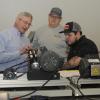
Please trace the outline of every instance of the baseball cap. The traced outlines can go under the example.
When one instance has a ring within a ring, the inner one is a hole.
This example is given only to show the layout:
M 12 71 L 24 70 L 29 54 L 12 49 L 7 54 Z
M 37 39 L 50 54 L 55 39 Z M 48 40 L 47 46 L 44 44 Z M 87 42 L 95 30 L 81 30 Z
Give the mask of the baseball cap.
M 62 10 L 60 8 L 56 7 L 54 8 L 52 8 L 49 14 L 50 15 L 52 16 L 56 16 L 61 17 L 62 15 Z
M 74 32 L 81 32 L 81 28 L 79 24 L 75 22 L 69 22 L 65 24 L 64 29 L 65 30 L 58 32 L 60 33 L 69 34 L 67 33 Z

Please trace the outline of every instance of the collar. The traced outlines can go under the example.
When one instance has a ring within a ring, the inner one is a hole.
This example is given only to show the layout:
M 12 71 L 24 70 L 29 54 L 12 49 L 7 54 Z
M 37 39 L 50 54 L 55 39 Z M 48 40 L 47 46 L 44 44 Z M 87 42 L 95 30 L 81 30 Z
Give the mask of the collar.
M 13 27 L 13 28 L 17 35 L 21 37 L 25 35 L 19 31 L 16 27 Z
M 72 45 L 68 45 L 71 47 L 78 44 L 79 43 L 84 39 L 87 37 L 84 35 L 82 36 L 81 36 L 79 40 L 78 40 L 74 43 Z

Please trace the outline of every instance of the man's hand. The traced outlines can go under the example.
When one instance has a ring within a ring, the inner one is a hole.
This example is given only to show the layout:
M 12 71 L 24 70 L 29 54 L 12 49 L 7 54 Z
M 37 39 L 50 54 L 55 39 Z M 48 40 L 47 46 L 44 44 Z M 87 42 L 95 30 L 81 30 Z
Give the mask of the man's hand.
M 76 57 L 72 57 L 69 61 L 65 62 L 62 68 L 60 69 L 67 69 L 76 68 L 74 67 L 79 66 L 81 58 L 82 57 L 74 56 Z
M 20 49 L 20 53 L 23 54 L 27 54 L 31 49 L 32 51 L 32 46 L 33 45 L 30 44 L 26 45 Z
M 70 66 L 79 66 L 81 58 L 82 57 L 74 56 L 76 57 L 72 57 L 68 62 Z

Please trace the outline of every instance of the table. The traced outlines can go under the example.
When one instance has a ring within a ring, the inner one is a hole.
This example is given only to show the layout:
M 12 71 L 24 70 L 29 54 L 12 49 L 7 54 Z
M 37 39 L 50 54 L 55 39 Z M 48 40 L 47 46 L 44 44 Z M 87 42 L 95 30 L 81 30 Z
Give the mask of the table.
M 39 95 L 52 97 L 71 96 L 73 95 L 77 97 L 80 96 L 81 96 L 81 94 L 77 88 L 76 89 L 75 83 L 77 86 L 78 74 L 75 72 L 74 74 L 70 74 L 72 76 L 69 76 L 69 70 L 68 73 L 66 70 L 66 74 L 65 73 L 64 74 L 64 77 L 62 77 L 58 80 L 50 80 L 44 87 L 37 91 L 33 94 L 29 95 L 28 97 L 35 95 Z M 2 91 L 7 94 L 8 94 L 10 98 L 21 96 L 29 93 L 33 91 L 37 88 L 42 86 L 47 80 L 27 80 L 27 74 L 26 74 L 19 78 L 14 80 L 3 80 L 3 76 L 4 75 L 0 74 L 0 89 L 1 93 Z M 100 95 L 100 87 L 96 88 L 91 88 L 93 87 L 89 88 L 88 87 L 86 88 L 80 88 L 80 89 L 84 95 Z M 80 87 L 83 84 L 100 84 L 100 79 L 80 79 L 79 83 L 78 84 Z M 62 86 L 64 87 L 66 88 L 62 88 Z M 71 73 L 73 73 L 72 70 Z M 72 84 L 73 82 L 74 84 L 74 85 Z M 59 88 L 54 88 L 57 87 Z M 66 77 L 65 75 L 67 75 Z
M 19 78 L 14 80 L 3 80 L 3 76 L 4 75 L 0 74 L 0 90 L 4 91 L 9 94 L 9 97 L 12 98 L 18 96 L 16 97 L 21 96 L 23 95 L 31 92 L 35 90 L 32 90 L 32 88 L 35 88 L 40 87 L 48 80 L 27 80 L 27 74 L 26 74 Z M 64 78 L 60 78 L 60 80 L 50 80 L 45 86 L 45 90 L 43 89 L 42 91 L 42 89 L 38 91 L 31 95 L 40 95 L 53 97 L 56 96 L 72 96 L 72 90 L 67 88 L 68 89 L 63 88 L 65 89 L 60 88 L 54 89 L 56 88 L 52 89 L 50 88 L 55 87 L 60 87 L 65 86 L 66 88 L 69 84 L 70 85 L 68 80 Z

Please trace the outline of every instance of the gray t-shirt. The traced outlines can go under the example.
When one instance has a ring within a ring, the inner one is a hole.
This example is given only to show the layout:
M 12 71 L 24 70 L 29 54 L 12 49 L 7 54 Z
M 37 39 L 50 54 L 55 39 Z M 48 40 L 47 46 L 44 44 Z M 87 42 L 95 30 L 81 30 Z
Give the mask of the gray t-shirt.
M 45 26 L 44 26 L 38 29 L 35 34 L 33 42 L 33 48 L 41 47 L 44 46 L 49 50 L 51 50 L 55 52 L 61 56 L 62 57 L 66 57 L 67 55 L 66 54 L 66 50 L 67 46 L 65 42 L 65 38 L 64 34 L 60 34 L 59 32 L 63 30 L 63 27 L 61 26 L 56 27 L 58 28 L 52 28 L 47 25 Z

